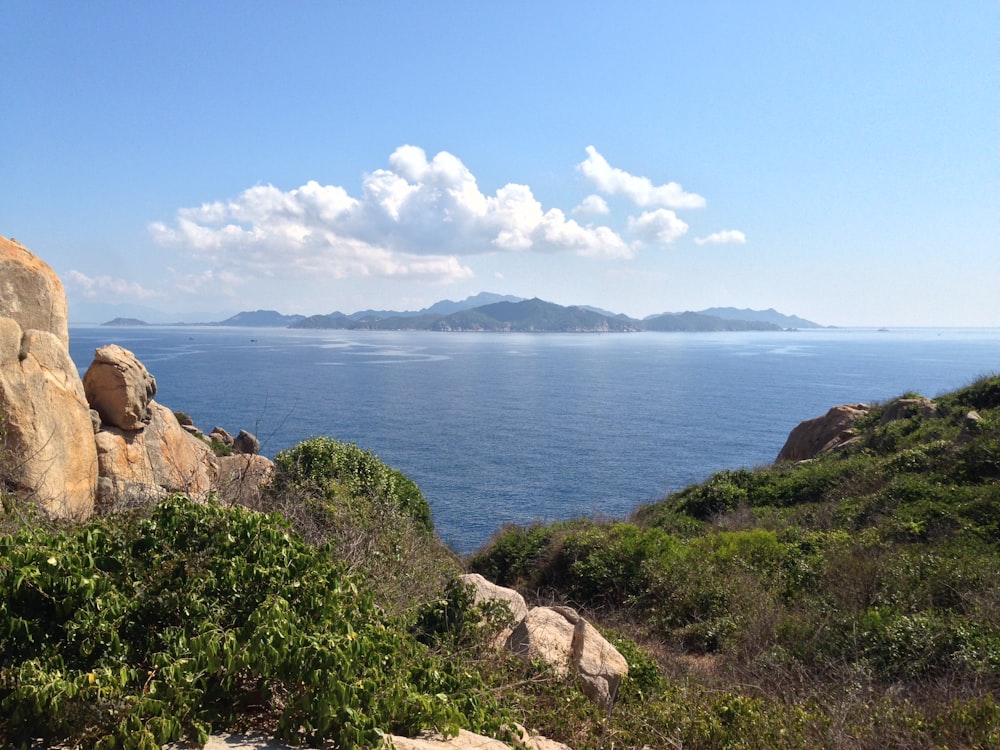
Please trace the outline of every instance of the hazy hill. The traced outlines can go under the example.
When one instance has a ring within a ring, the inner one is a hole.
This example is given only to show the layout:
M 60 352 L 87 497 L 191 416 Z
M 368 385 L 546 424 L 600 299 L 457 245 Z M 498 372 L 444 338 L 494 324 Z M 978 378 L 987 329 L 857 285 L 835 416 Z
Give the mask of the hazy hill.
M 223 326 L 268 327 L 288 327 L 304 319 L 304 315 L 285 315 L 272 310 L 257 310 L 241 312 L 216 324 Z
M 645 318 L 640 324 L 643 330 L 667 332 L 671 331 L 684 332 L 742 331 L 771 331 L 782 330 L 782 326 L 769 322 L 749 320 L 729 319 L 701 313 L 684 312 L 682 313 L 666 313 L 659 315 Z
M 813 323 L 794 316 L 786 316 L 774 311 L 731 311 L 728 315 L 746 314 L 745 318 L 720 316 L 694 312 L 666 313 L 648 317 L 641 321 L 588 306 L 563 306 L 536 298 L 529 300 L 507 298 L 487 304 L 465 307 L 478 301 L 500 297 L 484 293 L 460 302 L 443 301 L 418 313 L 396 313 L 389 311 L 366 311 L 348 315 L 338 312 L 307 317 L 295 323 L 290 327 L 368 330 L 420 330 L 498 332 L 627 332 L 643 330 L 669 332 L 777 331 L 790 327 L 819 327 Z M 457 306 L 462 308 L 449 314 L 440 313 Z
M 814 322 L 792 315 L 784 315 L 771 308 L 764 310 L 740 309 L 732 307 L 714 307 L 699 311 L 699 314 L 712 316 L 728 320 L 754 321 L 770 323 L 783 329 L 798 328 L 819 328 L 824 327 Z
M 446 316 L 434 324 L 434 330 L 447 331 L 570 332 L 618 332 L 638 330 L 632 321 L 609 317 L 581 307 L 565 307 L 535 298 L 519 302 L 499 302 Z

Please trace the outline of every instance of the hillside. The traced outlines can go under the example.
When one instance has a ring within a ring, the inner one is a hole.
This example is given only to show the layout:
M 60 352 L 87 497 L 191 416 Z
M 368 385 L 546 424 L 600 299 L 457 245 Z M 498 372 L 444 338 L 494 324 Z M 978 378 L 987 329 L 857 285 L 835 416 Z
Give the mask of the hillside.
M 810 460 L 722 473 L 638 510 L 630 521 L 579 520 L 503 530 L 466 564 L 489 578 L 531 594 L 535 601 L 572 603 L 600 625 L 630 665 L 611 711 L 599 710 L 568 677 L 496 652 L 497 610 L 478 610 L 461 590 L 446 584 L 461 568 L 433 537 L 426 503 L 413 483 L 356 447 L 317 437 L 277 457 L 274 490 L 260 501 L 271 516 L 174 497 L 144 513 L 112 515 L 85 525 L 48 525 L 6 493 L 0 547 L 0 717 L 0 737 L 11 746 L 38 737 L 90 746 L 153 748 L 173 737 L 203 743 L 209 731 L 257 729 L 312 746 L 329 737 L 345 747 L 371 747 L 384 730 L 410 735 L 422 728 L 473 729 L 501 737 L 514 719 L 577 750 L 608 747 L 767 750 L 1000 747 L 1000 379 L 992 376 L 931 402 L 914 394 L 884 404 L 833 411 L 794 430 L 783 453 L 808 452 Z
M 469 562 L 471 569 L 542 598 L 572 602 L 639 636 L 660 658 L 662 679 L 654 681 L 658 698 L 647 703 L 645 721 L 662 726 L 680 726 L 672 736 L 676 747 L 1000 748 L 1000 398 L 1000 378 L 992 376 L 932 402 L 913 394 L 889 403 L 849 410 L 857 420 L 834 438 L 835 450 L 821 449 L 834 413 L 799 430 L 813 448 L 810 460 L 728 471 L 638 510 L 629 522 L 574 521 L 504 530 Z M 691 718 L 677 725 L 672 701 L 683 699 L 690 704 Z
M 433 307 L 421 313 L 407 314 L 370 312 L 363 314 L 345 315 L 341 313 L 312 316 L 292 324 L 292 328 L 323 328 L 365 330 L 414 330 L 500 332 L 635 332 L 643 330 L 685 332 L 739 331 L 777 331 L 783 328 L 777 324 L 763 320 L 740 320 L 691 312 L 662 314 L 639 321 L 623 315 L 616 315 L 585 306 L 563 306 L 535 298 L 530 300 L 506 300 L 459 310 L 446 315 L 432 313 Z

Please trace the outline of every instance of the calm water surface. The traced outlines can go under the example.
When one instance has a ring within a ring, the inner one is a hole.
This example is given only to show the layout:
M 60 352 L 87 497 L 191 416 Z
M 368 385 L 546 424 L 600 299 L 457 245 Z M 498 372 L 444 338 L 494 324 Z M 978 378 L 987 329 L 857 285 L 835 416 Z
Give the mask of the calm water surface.
M 429 500 L 439 535 L 460 553 L 474 550 L 502 525 L 579 516 L 619 517 L 724 468 L 751 467 L 772 461 L 793 426 L 840 403 L 888 399 L 910 390 L 931 396 L 963 386 L 979 375 L 1000 371 L 1000 331 L 993 329 L 902 329 L 894 331 L 835 329 L 775 333 L 503 334 L 312 331 L 202 327 L 72 327 L 71 354 L 83 374 L 97 346 L 115 342 L 134 352 L 158 380 L 157 402 L 189 414 L 204 432 L 219 424 L 234 434 L 241 428 L 257 434 L 268 456 L 317 434 L 358 443 L 416 480 Z

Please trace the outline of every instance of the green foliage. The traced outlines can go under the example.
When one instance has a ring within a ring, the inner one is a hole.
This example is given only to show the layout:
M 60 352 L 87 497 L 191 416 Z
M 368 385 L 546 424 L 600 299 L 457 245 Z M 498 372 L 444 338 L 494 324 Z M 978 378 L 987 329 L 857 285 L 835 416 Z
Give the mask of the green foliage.
M 854 425 L 860 439 L 846 449 L 801 463 L 725 471 L 636 512 L 630 523 L 567 522 L 523 529 L 508 528 L 472 558 L 471 566 L 501 581 L 520 584 L 548 598 L 570 600 L 654 644 L 664 669 L 633 693 L 623 687 L 623 700 L 644 696 L 627 714 L 624 706 L 598 731 L 624 746 L 851 748 L 916 747 L 998 747 L 1000 678 L 1000 376 L 992 376 L 936 400 L 936 410 L 916 406 L 885 422 L 886 407 L 877 407 Z M 569 721 L 596 730 L 592 719 L 584 711 L 547 720 L 555 736 L 573 744 Z
M 275 484 L 285 489 L 292 488 L 310 495 L 318 495 L 337 500 L 360 499 L 373 504 L 396 508 L 413 519 L 418 525 L 428 531 L 432 529 L 430 507 L 415 484 L 398 471 L 387 466 L 372 453 L 364 450 L 352 443 L 344 443 L 328 437 L 313 437 L 288 450 L 280 452 L 275 458 L 276 472 Z
M 330 740 L 343 747 L 373 746 L 385 732 L 408 734 L 428 727 L 451 733 L 462 727 L 497 730 L 503 712 L 482 692 L 478 678 L 458 664 L 432 655 L 402 628 L 386 618 L 357 580 L 331 561 L 327 550 L 308 547 L 276 518 L 238 509 L 198 505 L 178 496 L 159 505 L 148 519 L 108 518 L 65 533 L 27 527 L 0 539 L 0 705 L 0 738 L 8 745 L 26 745 L 32 737 L 54 742 L 73 740 L 85 747 L 155 747 L 178 738 L 202 744 L 211 729 L 233 728 L 250 719 L 273 727 L 277 737 L 296 743 Z

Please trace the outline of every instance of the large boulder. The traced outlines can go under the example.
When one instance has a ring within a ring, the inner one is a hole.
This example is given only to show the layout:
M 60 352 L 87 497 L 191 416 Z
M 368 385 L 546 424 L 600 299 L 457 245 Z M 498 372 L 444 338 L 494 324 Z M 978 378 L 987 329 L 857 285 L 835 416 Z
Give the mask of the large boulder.
M 806 460 L 843 447 L 858 436 L 853 428 L 855 422 L 870 413 L 870 407 L 865 404 L 834 406 L 824 415 L 802 422 L 792 430 L 776 459 L 776 463 Z
M 446 738 L 438 733 L 426 732 L 415 738 L 409 738 L 391 735 L 386 738 L 385 748 L 397 750 L 510 750 L 510 746 L 499 740 L 472 733 L 466 730 L 460 730 L 456 736 Z M 568 746 L 538 735 L 531 735 L 521 727 L 516 727 L 520 732 L 520 746 L 528 750 L 571 750 Z
M 0 316 L 0 485 L 25 493 L 53 515 L 80 518 L 88 517 L 93 509 L 98 477 L 98 465 L 91 417 L 77 370 L 69 355 L 65 340 L 51 330 L 23 329 L 15 318 Z M 38 321 L 44 314 L 30 312 L 28 301 L 0 298 L 0 307 L 20 310 L 22 319 Z M 13 287 L 0 275 L 0 286 L 5 296 Z M 22 287 L 34 288 L 25 282 Z
M 258 454 L 235 454 L 227 456 L 217 456 L 214 462 L 216 470 L 211 483 L 221 502 L 232 505 L 239 505 L 250 508 L 261 508 L 266 489 L 270 484 L 274 471 L 274 463 L 266 457 Z
M 92 510 L 97 481 L 97 463 L 90 415 L 77 370 L 69 355 L 67 305 L 62 283 L 52 269 L 18 242 L 0 237 L 0 482 L 31 497 L 52 514 L 86 518 Z
M 508 649 L 525 660 L 540 659 L 550 665 L 558 675 L 575 674 L 581 682 L 585 693 L 602 708 L 607 708 L 613 703 L 622 680 L 628 672 L 628 664 L 620 652 L 571 607 L 534 607 L 515 628 L 508 640 Z
M 882 414 L 881 423 L 886 424 L 891 422 L 916 416 L 924 418 L 932 418 L 937 416 L 937 405 L 931 400 L 924 397 L 902 397 L 894 400 L 887 405 Z
M 39 330 L 53 334 L 67 351 L 69 343 L 67 301 L 62 283 L 51 267 L 38 258 L 16 240 L 0 237 L 0 318 L 11 318 L 17 322 L 22 331 Z
M 528 608 L 522 595 L 516 590 L 500 586 L 488 580 L 480 574 L 472 573 L 459 576 L 460 583 L 470 588 L 473 595 L 473 605 L 478 605 L 496 602 L 501 604 L 509 609 L 511 622 L 518 623 L 528 614 Z
M 96 349 L 94 358 L 83 379 L 83 387 L 91 407 L 98 412 L 103 423 L 127 431 L 142 430 L 150 420 L 151 414 L 149 406 L 156 391 L 155 379 L 135 356 L 132 352 L 117 345 L 112 344 Z
M 124 430 L 113 425 L 104 424 L 96 436 L 96 441 L 100 475 L 99 503 L 103 509 L 147 504 L 175 492 L 183 492 L 194 498 L 206 498 L 213 485 L 213 480 L 218 474 L 215 456 L 206 443 L 184 430 L 171 410 L 153 401 L 148 401 L 149 422 L 140 430 Z

